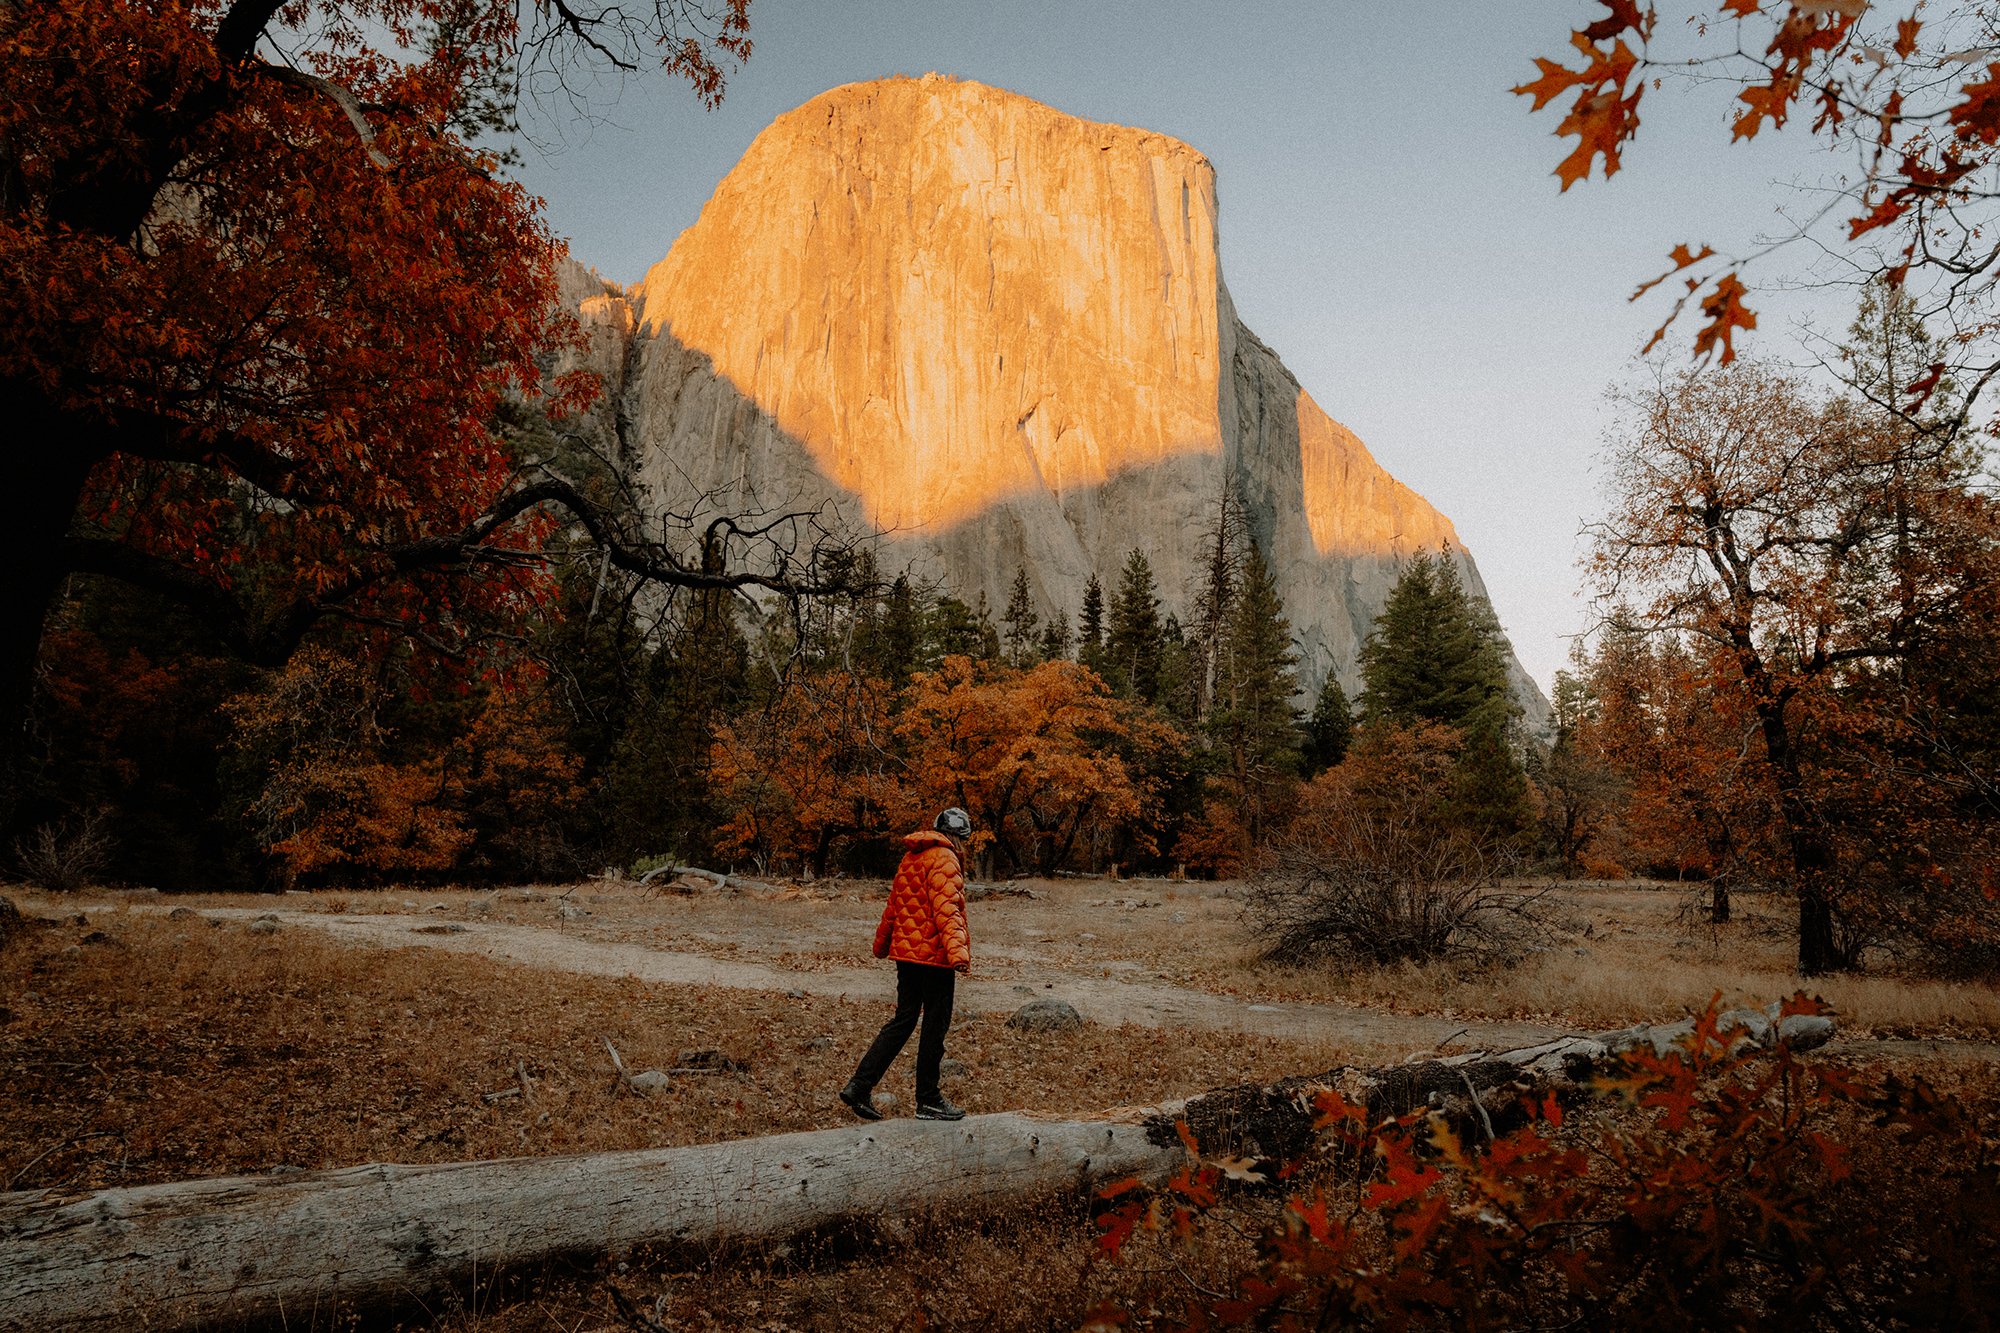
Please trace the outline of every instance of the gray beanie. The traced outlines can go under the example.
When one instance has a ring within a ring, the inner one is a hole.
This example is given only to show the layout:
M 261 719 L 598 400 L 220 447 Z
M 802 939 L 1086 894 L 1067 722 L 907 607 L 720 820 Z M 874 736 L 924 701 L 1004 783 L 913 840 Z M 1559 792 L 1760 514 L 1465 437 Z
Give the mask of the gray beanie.
M 937 817 L 934 824 L 936 830 L 961 841 L 969 838 L 972 831 L 972 824 L 969 816 L 963 808 L 954 807 L 943 810 Z

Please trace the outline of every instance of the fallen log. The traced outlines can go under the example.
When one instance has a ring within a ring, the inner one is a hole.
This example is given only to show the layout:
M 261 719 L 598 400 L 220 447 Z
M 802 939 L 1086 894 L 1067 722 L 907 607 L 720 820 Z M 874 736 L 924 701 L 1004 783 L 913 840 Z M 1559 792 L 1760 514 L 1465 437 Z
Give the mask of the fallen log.
M 39 1190 L 0 1195 L 0 1330 L 127 1328 L 181 1329 L 407 1303 L 497 1269 L 658 1246 L 788 1238 L 852 1219 L 930 1212 L 980 1213 L 1129 1176 L 1160 1180 L 1186 1160 L 1176 1122 L 1188 1124 L 1204 1152 L 1279 1158 L 1302 1148 L 1312 1133 L 1311 1089 L 1331 1086 L 1383 1116 L 1431 1104 L 1449 1115 L 1478 1116 L 1513 1100 L 1517 1089 L 1574 1082 L 1618 1050 L 1671 1040 L 1672 1026 L 1568 1038 L 1507 1053 L 1465 1055 L 1214 1091 L 1180 1102 L 1065 1121 L 1005 1112 L 949 1124 L 908 1120 L 681 1148 L 414 1166 L 382 1164 L 273 1177 L 235 1177 L 83 1193 Z M 1748 1043 L 1810 1048 L 1831 1038 L 1832 1020 L 1738 1010 L 1724 1019 Z
M 731 888 L 770 892 L 780 891 L 776 885 L 742 876 L 690 866 L 669 865 L 654 868 L 641 875 L 636 882 L 642 887 L 649 886 L 655 878 L 663 874 L 671 874 L 677 878 L 702 879 L 709 881 L 713 890 L 720 891 Z

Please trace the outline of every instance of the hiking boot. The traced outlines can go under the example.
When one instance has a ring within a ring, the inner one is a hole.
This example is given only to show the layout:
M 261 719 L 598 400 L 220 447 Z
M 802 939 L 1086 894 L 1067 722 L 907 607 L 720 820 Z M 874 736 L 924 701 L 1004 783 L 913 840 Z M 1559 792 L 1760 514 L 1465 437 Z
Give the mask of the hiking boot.
M 965 1118 L 966 1112 L 952 1103 L 941 1094 L 930 1100 L 920 1100 L 916 1110 L 916 1118 L 921 1120 L 956 1121 Z
M 877 1121 L 883 1118 L 882 1113 L 873 1104 L 869 1093 L 850 1082 L 839 1091 L 838 1098 L 853 1114 L 866 1121 Z

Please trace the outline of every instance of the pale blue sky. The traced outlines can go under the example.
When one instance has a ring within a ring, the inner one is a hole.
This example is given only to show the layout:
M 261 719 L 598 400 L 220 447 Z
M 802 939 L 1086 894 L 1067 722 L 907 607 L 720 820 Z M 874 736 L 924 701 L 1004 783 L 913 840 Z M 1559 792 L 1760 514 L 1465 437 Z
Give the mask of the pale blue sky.
M 1624 299 L 1680 240 L 1741 252 L 1779 226 L 1774 207 L 1810 203 L 1786 183 L 1834 169 L 1796 139 L 1728 148 L 1725 100 L 1669 87 L 1648 93 L 1640 139 L 1619 176 L 1557 193 L 1557 110 L 1535 115 L 1507 89 L 1533 76 L 1532 56 L 1561 54 L 1569 30 L 1604 12 L 1582 0 L 1210 0 L 1042 0 L 754 0 L 754 54 L 715 113 L 658 77 L 604 96 L 604 121 L 591 127 L 552 105 L 522 173 L 580 259 L 617 281 L 634 281 L 663 254 L 756 134 L 780 113 L 839 83 L 935 70 L 1015 90 L 1076 115 L 1172 133 L 1206 154 L 1217 168 L 1224 274 L 1240 314 L 1331 414 L 1357 432 L 1384 465 L 1452 518 L 1477 560 L 1521 660 L 1545 688 L 1589 614 L 1578 594 L 1579 529 L 1601 506 L 1591 465 L 1607 424 L 1602 394 L 1630 365 L 1665 305 Z M 1798 317 L 1844 326 L 1847 297 L 1807 291 L 1763 295 L 1763 348 L 1795 356 Z M 1769 280 L 1798 275 L 1810 257 L 1801 251 L 1758 270 Z

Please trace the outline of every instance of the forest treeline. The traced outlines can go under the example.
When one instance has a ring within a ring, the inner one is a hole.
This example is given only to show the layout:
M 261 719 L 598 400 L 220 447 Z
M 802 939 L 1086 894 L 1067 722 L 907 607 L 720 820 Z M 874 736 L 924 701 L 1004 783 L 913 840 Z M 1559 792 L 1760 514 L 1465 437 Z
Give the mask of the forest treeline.
M 1305 936 L 1275 928 L 1273 953 L 1398 958 L 1460 953 L 1493 885 L 1512 872 L 1661 876 L 1698 884 L 1711 918 L 1727 920 L 1734 888 L 1777 887 L 1797 898 L 1802 971 L 1845 969 L 1884 945 L 1941 970 L 1988 971 L 2000 960 L 1993 837 L 2000 724 L 2000 538 L 1983 483 L 1985 457 L 1949 382 L 1927 385 L 1921 413 L 1897 410 L 1906 377 L 1932 361 L 1920 322 L 1878 292 L 1854 327 L 1848 393 L 1830 396 L 1752 362 L 1669 376 L 1627 393 L 1610 461 L 1612 508 L 1591 535 L 1605 622 L 1556 682 L 1551 733 L 1528 734 L 1509 690 L 1500 628 L 1445 552 L 1410 558 L 1361 652 L 1355 699 L 1331 676 L 1308 701 L 1275 580 L 1231 492 L 1212 503 L 1193 587 L 1164 591 L 1138 550 L 1074 610 L 1037 603 L 1035 570 L 1016 569 L 1007 605 L 995 609 L 879 566 L 874 547 L 824 542 L 811 555 L 819 590 L 758 599 L 729 586 L 660 588 L 577 525 L 428 620 L 348 614 L 320 625 L 278 666 L 254 659 L 184 608 L 107 577 L 71 577 L 46 631 L 13 840 L 21 866 L 46 883 L 91 875 L 176 889 L 558 879 L 678 861 L 796 874 L 885 874 L 902 835 L 946 804 L 972 812 L 982 875 L 1117 871 L 1280 880 L 1313 914 Z M 500 433 L 507 446 L 612 495 L 617 485 L 531 407 L 514 404 Z M 253 589 L 263 574 L 247 541 L 236 578 Z
M 205 622 L 109 578 L 73 577 L 47 632 L 34 710 L 34 759 L 13 832 L 113 879 L 184 889 L 557 878 L 672 859 L 802 874 L 881 873 L 894 863 L 899 836 L 948 803 L 973 812 L 983 872 L 998 875 L 1071 869 L 1234 874 L 1296 807 L 1303 784 L 1344 759 L 1354 726 L 1434 721 L 1469 735 L 1467 790 L 1488 788 L 1479 817 L 1527 850 L 1534 806 L 1496 623 L 1463 589 L 1451 560 L 1426 556 L 1410 564 L 1369 647 L 1359 714 L 1334 678 L 1305 707 L 1288 622 L 1271 573 L 1231 493 L 1214 502 L 1199 585 L 1172 605 L 1135 549 L 1108 588 L 1093 576 L 1077 609 L 1037 606 L 1033 570 L 1017 569 L 1007 606 L 971 605 L 904 572 L 889 575 L 865 546 L 817 555 L 835 592 L 756 602 L 731 589 L 661 591 L 609 564 L 581 530 L 544 578 L 503 603 L 464 601 L 454 621 L 420 632 L 348 619 L 325 626 L 275 670 L 235 656 Z M 548 450 L 548 423 L 518 408 L 509 429 L 522 449 Z

